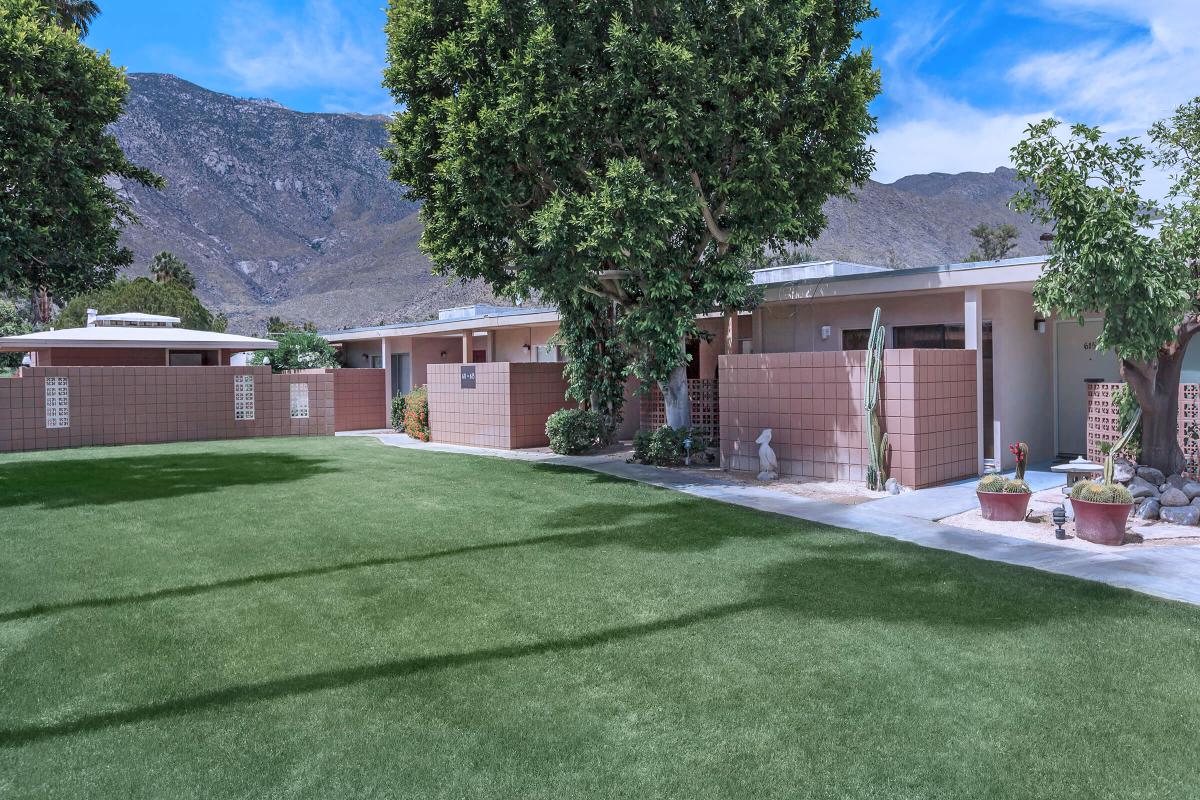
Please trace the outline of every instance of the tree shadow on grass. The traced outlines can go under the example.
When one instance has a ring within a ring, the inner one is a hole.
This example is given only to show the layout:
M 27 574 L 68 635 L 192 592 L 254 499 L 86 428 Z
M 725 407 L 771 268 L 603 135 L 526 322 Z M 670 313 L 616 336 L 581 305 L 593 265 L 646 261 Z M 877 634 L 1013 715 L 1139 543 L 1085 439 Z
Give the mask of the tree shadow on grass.
M 216 491 L 235 486 L 279 484 L 301 480 L 335 471 L 325 459 L 298 456 L 285 453 L 247 453 L 190 452 L 186 453 L 139 456 L 18 461 L 0 464 L 0 507 L 37 506 L 49 510 L 147 500 L 166 499 Z
M 1132 596 L 1106 586 L 982 562 L 951 554 L 933 554 L 888 542 L 852 541 L 811 547 L 804 555 L 780 560 L 751 574 L 742 589 L 729 600 L 653 621 L 614 625 L 539 642 L 494 645 L 465 651 L 397 659 L 371 664 L 348 666 L 230 686 L 122 709 L 85 714 L 57 722 L 0 729 L 0 748 L 14 748 L 52 738 L 177 717 L 388 680 L 550 654 L 583 653 L 596 648 L 638 642 L 638 648 L 672 648 L 673 641 L 654 637 L 746 615 L 766 613 L 799 626 L 822 622 L 877 623 L 959 630 L 973 638 L 1038 626 L 1062 617 L 1045 613 L 1049 602 L 1069 610 L 1075 619 L 1131 617 L 1145 611 Z

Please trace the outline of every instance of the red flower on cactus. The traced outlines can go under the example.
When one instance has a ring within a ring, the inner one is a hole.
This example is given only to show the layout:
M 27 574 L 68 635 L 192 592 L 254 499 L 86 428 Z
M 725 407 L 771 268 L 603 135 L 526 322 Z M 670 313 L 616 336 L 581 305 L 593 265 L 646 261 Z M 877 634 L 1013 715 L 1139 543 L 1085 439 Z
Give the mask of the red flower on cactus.
M 1022 443 L 1018 442 L 1009 446 L 1010 453 L 1013 454 L 1018 462 L 1022 462 L 1025 460 L 1027 452 L 1027 447 Z

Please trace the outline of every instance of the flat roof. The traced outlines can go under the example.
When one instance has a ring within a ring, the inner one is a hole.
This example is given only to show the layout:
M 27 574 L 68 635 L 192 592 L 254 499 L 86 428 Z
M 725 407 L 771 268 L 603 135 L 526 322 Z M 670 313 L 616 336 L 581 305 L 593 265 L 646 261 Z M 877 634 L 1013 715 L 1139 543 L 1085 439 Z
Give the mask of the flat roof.
M 278 343 L 272 340 L 230 334 L 169 327 L 144 327 L 101 326 L 45 331 L 0 338 L 0 352 L 22 352 L 60 347 L 83 348 L 168 348 L 191 349 L 225 349 L 237 351 L 272 350 L 278 348 Z
M 113 314 L 97 315 L 92 318 L 96 321 L 143 322 L 158 323 L 176 325 L 180 324 L 181 319 L 178 317 L 137 312 L 125 312 Z

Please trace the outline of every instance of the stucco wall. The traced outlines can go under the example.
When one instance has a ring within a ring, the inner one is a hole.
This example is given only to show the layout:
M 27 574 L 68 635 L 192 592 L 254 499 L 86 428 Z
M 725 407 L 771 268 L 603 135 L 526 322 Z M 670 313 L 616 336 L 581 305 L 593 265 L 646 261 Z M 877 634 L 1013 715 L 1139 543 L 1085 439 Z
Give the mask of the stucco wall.
M 1032 298 L 1028 292 L 990 290 L 983 293 L 984 318 L 992 322 L 992 398 L 997 431 L 996 448 L 1006 470 L 1015 467 L 1014 459 L 1007 446 L 1016 441 L 1026 442 L 1030 448 L 1030 460 L 1034 462 L 1051 459 L 1055 456 L 1053 395 L 1054 387 L 1053 358 L 1053 337 L 1050 332 L 1035 332 Z
M 754 313 L 761 318 L 762 337 L 761 352 L 829 352 L 842 350 L 842 330 L 869 328 L 875 307 L 881 307 L 881 323 L 888 327 L 928 324 L 962 324 L 964 320 L 963 295 L 960 291 L 936 294 L 880 297 L 857 300 L 809 302 L 765 305 Z M 823 340 L 820 336 L 820 328 L 827 325 L 832 328 L 830 338 Z M 985 318 L 989 318 L 985 305 Z
M 728 468 L 758 472 L 758 445 L 754 442 L 764 428 L 773 428 L 772 444 L 784 475 L 864 481 L 868 455 L 862 408 L 865 355 L 864 351 L 722 356 L 720 366 L 722 460 Z M 977 474 L 974 350 L 905 350 L 887 350 L 881 390 L 885 430 L 890 435 L 890 474 L 906 486 L 918 488 Z
M 53 367 L 21 369 L 19 376 L 0 381 L 0 451 L 40 450 L 82 446 L 238 438 L 262 436 L 332 434 L 334 415 L 333 377 L 323 371 L 273 375 L 269 367 L 161 367 Z M 66 378 L 70 420 L 66 427 L 47 428 L 46 379 Z M 248 375 L 254 378 L 254 419 L 235 419 L 234 376 Z M 291 385 L 299 382 L 308 386 L 309 418 L 291 418 Z

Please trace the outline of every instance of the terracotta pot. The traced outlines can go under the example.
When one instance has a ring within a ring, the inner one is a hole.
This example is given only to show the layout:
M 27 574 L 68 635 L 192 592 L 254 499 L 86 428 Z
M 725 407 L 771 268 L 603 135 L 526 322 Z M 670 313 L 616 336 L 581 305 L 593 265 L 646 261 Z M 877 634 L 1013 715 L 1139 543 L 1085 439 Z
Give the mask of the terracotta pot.
M 1031 494 L 1027 493 L 992 492 L 977 492 L 983 519 L 995 521 L 1021 521 L 1025 518 Z
M 1101 544 L 1114 546 L 1123 544 L 1127 521 L 1133 508 L 1133 503 L 1123 504 L 1100 503 L 1075 499 L 1070 500 L 1074 512 L 1076 535 L 1081 539 Z

